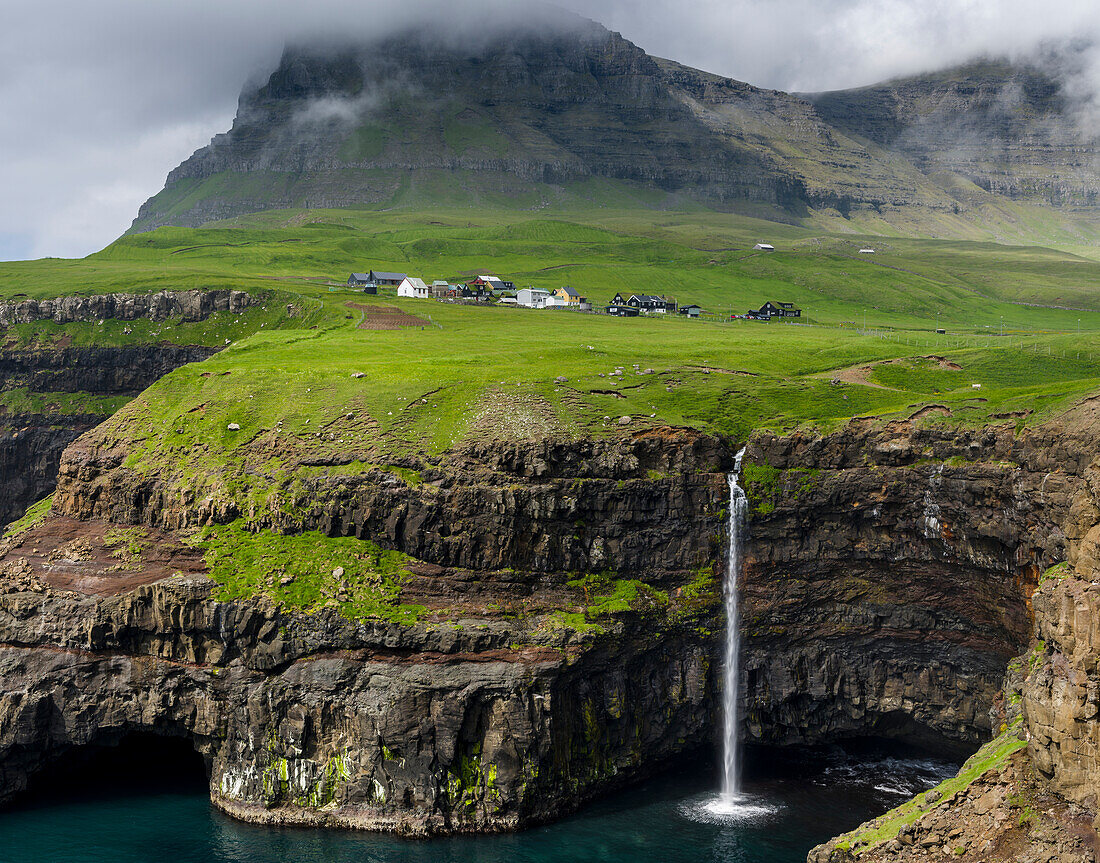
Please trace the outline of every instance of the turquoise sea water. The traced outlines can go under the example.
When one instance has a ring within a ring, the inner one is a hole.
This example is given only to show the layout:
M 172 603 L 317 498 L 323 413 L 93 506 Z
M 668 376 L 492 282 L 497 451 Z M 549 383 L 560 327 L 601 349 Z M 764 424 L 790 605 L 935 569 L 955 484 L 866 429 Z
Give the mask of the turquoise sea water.
M 504 836 L 407 841 L 354 832 L 307 829 L 277 829 L 240 824 L 214 811 L 206 798 L 201 770 L 173 772 L 174 784 L 166 788 L 163 770 L 157 777 L 143 776 L 140 760 L 125 763 L 112 773 L 110 761 L 101 760 L 91 774 L 55 777 L 49 790 L 0 813 L 0 862 L 15 863 L 267 863 L 272 860 L 305 863 L 541 863 L 552 861 L 615 863 L 658 863 L 748 861 L 758 863 L 801 863 L 810 847 L 881 812 L 954 772 L 958 765 L 876 745 L 863 745 L 857 750 L 749 751 L 744 787 L 761 809 L 754 816 L 737 821 L 707 817 L 704 807 L 713 798 L 718 778 L 713 756 L 692 760 L 635 788 L 586 807 L 582 812 L 552 825 Z

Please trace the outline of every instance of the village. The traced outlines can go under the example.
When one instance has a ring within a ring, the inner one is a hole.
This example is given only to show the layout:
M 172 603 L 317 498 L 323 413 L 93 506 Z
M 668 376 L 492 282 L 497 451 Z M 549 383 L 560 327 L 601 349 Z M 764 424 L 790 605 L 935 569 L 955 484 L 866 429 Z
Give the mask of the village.
M 802 310 L 791 302 L 769 301 L 742 314 L 730 312 L 719 314 L 709 313 L 697 304 L 678 304 L 676 299 L 660 295 L 616 293 L 606 305 L 594 304 L 571 286 L 562 286 L 552 290 L 530 287 L 516 289 L 514 282 L 488 274 L 478 275 L 464 283 L 451 283 L 445 280 L 434 280 L 430 284 L 423 278 L 401 272 L 371 271 L 350 273 L 346 285 L 376 296 L 380 290 L 395 290 L 398 297 L 435 300 L 441 302 L 512 306 L 533 309 L 558 309 L 623 317 L 680 315 L 684 317 L 732 320 L 738 319 L 768 322 L 775 318 L 801 318 Z

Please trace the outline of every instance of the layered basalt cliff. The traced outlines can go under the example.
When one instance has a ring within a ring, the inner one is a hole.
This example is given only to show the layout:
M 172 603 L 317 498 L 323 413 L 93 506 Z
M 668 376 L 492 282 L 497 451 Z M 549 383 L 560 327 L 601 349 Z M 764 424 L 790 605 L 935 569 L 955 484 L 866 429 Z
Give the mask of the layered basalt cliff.
M 138 344 L 109 347 L 75 347 L 63 336 L 57 341 L 21 345 L 18 340 L 6 340 L 0 350 L 0 393 L 19 393 L 15 409 L 0 405 L 0 529 L 54 488 L 61 453 L 68 444 L 106 419 L 122 400 L 133 397 L 175 368 L 210 357 L 217 349 L 197 345 Z M 0 329 L 47 320 L 56 324 L 95 323 L 107 320 L 204 321 L 217 312 L 241 313 L 257 302 L 246 292 L 227 290 L 189 290 L 142 294 L 122 293 L 0 303 Z
M 988 707 L 999 690 L 1007 661 L 1022 650 L 1029 636 L 1028 595 L 1041 570 L 1066 556 L 1063 525 L 1082 480 L 1087 442 L 1054 428 L 1018 434 L 1009 426 L 970 433 L 898 424 L 879 429 L 852 424 L 843 432 L 824 438 L 758 436 L 747 455 L 767 468 L 748 466 L 745 481 L 754 504 L 744 579 L 746 732 L 750 739 L 772 743 L 804 742 L 862 733 L 900 734 L 930 741 L 945 737 L 969 749 L 989 736 Z
M 6 551 L 3 635 L 7 667 L 0 702 L 0 744 L 9 796 L 46 762 L 82 744 L 114 741 L 133 729 L 185 735 L 208 757 L 212 797 L 225 811 L 256 821 L 338 824 L 418 833 L 513 828 L 553 817 L 712 738 L 716 717 L 717 642 L 722 627 L 718 585 L 731 447 L 691 431 L 656 430 L 599 441 L 474 446 L 408 462 L 420 480 L 412 484 L 384 469 L 310 474 L 298 488 L 311 503 L 286 517 L 231 496 L 201 498 L 128 467 L 112 433 L 97 429 L 66 452 L 52 517 Z M 752 503 L 744 580 L 744 736 L 768 743 L 805 743 L 876 734 L 968 749 L 990 734 L 989 713 L 1007 662 L 1028 640 L 1027 595 L 1042 568 L 1066 555 L 1064 524 L 1085 481 L 1087 436 L 1052 427 L 1019 433 L 1009 426 L 973 432 L 856 422 L 828 437 L 757 435 L 750 444 L 744 478 Z M 413 556 L 399 596 L 427 609 L 417 623 L 343 619 L 335 601 L 306 616 L 262 599 L 228 601 L 205 574 L 206 564 L 180 543 L 195 527 L 254 517 L 257 528 L 361 537 Z M 116 530 L 137 531 L 168 558 L 138 573 L 101 548 Z M 581 574 L 608 570 L 645 586 L 613 610 L 590 595 Z
M 166 345 L 107 348 L 44 348 L 0 350 L 0 391 L 22 390 L 27 394 L 27 410 L 0 411 L 0 528 L 20 515 L 28 506 L 54 490 L 62 451 L 74 440 L 106 419 L 119 398 L 132 398 L 156 380 L 181 365 L 202 360 L 215 353 L 214 348 Z M 55 400 L 63 393 L 79 398 L 83 410 L 33 409 L 38 394 L 48 394 Z
M 645 775 L 676 755 L 710 741 L 715 710 L 715 641 L 722 628 L 719 585 L 710 570 L 717 556 L 725 477 L 712 469 L 728 457 L 718 441 L 691 433 L 582 446 L 501 447 L 470 451 L 424 478 L 431 491 L 394 485 L 371 473 L 355 486 L 356 504 L 331 499 L 318 504 L 317 521 L 333 532 L 356 530 L 428 557 L 410 564 L 401 599 L 423 602 L 427 612 L 415 623 L 346 620 L 334 606 L 299 615 L 262 600 L 222 601 L 197 554 L 152 524 L 165 521 L 154 497 L 103 514 L 141 516 L 143 528 L 69 517 L 87 501 L 120 502 L 128 490 L 123 482 L 115 492 L 83 462 L 88 498 L 71 470 L 51 518 L 15 540 L 0 565 L 6 592 L 0 596 L 0 757 L 3 797 L 13 795 L 41 766 L 81 745 L 111 743 L 133 729 L 188 736 L 208 760 L 214 803 L 239 818 L 265 822 L 343 825 L 416 834 L 513 828 L 556 817 L 595 795 Z M 567 585 L 599 547 L 637 585 L 611 616 L 588 610 L 588 588 Z M 120 529 L 138 546 L 121 562 L 109 545 Z M 503 570 L 470 570 L 469 565 L 508 562 L 520 564 Z
M 128 293 L 100 294 L 85 296 L 68 296 L 38 300 L 29 298 L 21 301 L 0 304 L 0 327 L 43 320 L 51 320 L 57 323 L 94 322 L 109 319 L 130 321 L 145 318 L 155 321 L 177 318 L 183 321 L 200 321 L 219 311 L 239 313 L 255 303 L 255 299 L 247 292 L 228 290 L 190 291 L 164 291 L 144 294 Z
M 1097 554 L 1100 520 L 1097 492 L 1100 462 L 1094 462 L 1082 470 L 1057 505 L 1062 531 L 1057 541 L 1066 560 L 1046 570 L 1030 598 L 1034 619 L 1029 649 L 1009 664 L 1002 695 L 990 717 L 1002 734 L 965 765 L 959 776 L 932 792 L 809 853 L 811 863 L 846 860 L 929 860 L 947 853 L 962 860 L 1091 863 L 1100 857 L 1100 692 L 1100 631 L 1097 623 L 1100 604 L 1100 558 Z M 1056 461 L 1066 454 L 1052 453 Z M 1094 445 L 1082 452 L 1095 453 Z

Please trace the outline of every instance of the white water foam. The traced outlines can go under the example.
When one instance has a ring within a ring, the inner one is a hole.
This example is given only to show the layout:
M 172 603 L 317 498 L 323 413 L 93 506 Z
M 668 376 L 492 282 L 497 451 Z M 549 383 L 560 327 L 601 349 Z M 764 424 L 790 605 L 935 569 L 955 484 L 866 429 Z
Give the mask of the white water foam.
M 723 678 L 724 735 L 723 740 L 723 771 L 721 793 L 716 805 L 733 813 L 742 803 L 740 779 L 738 694 L 739 690 L 739 624 L 738 593 L 741 564 L 742 532 L 748 505 L 747 496 L 738 483 L 741 463 L 745 451 L 743 447 L 736 457 L 734 469 L 728 476 L 730 494 L 728 520 L 729 541 L 724 589 L 727 622 Z
M 713 824 L 726 824 L 758 821 L 778 811 L 779 807 L 748 795 L 740 794 L 733 798 L 728 798 L 722 795 L 716 796 L 711 795 L 686 801 L 680 807 L 680 811 L 683 816 L 698 823 Z

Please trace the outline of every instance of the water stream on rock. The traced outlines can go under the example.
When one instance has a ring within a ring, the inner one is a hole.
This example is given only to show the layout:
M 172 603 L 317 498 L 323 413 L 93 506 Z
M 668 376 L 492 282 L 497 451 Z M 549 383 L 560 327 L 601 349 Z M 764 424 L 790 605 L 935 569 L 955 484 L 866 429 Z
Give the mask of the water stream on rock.
M 723 671 L 723 733 L 722 748 L 723 766 L 721 790 L 718 798 L 706 806 L 709 815 L 731 817 L 751 817 L 771 809 L 766 803 L 750 801 L 742 792 L 740 775 L 739 740 L 739 659 L 740 645 L 738 595 L 742 553 L 743 531 L 748 505 L 747 495 L 738 483 L 745 447 L 736 454 L 734 469 L 728 476 L 729 490 L 727 567 L 724 583 L 725 606 L 727 619 Z

